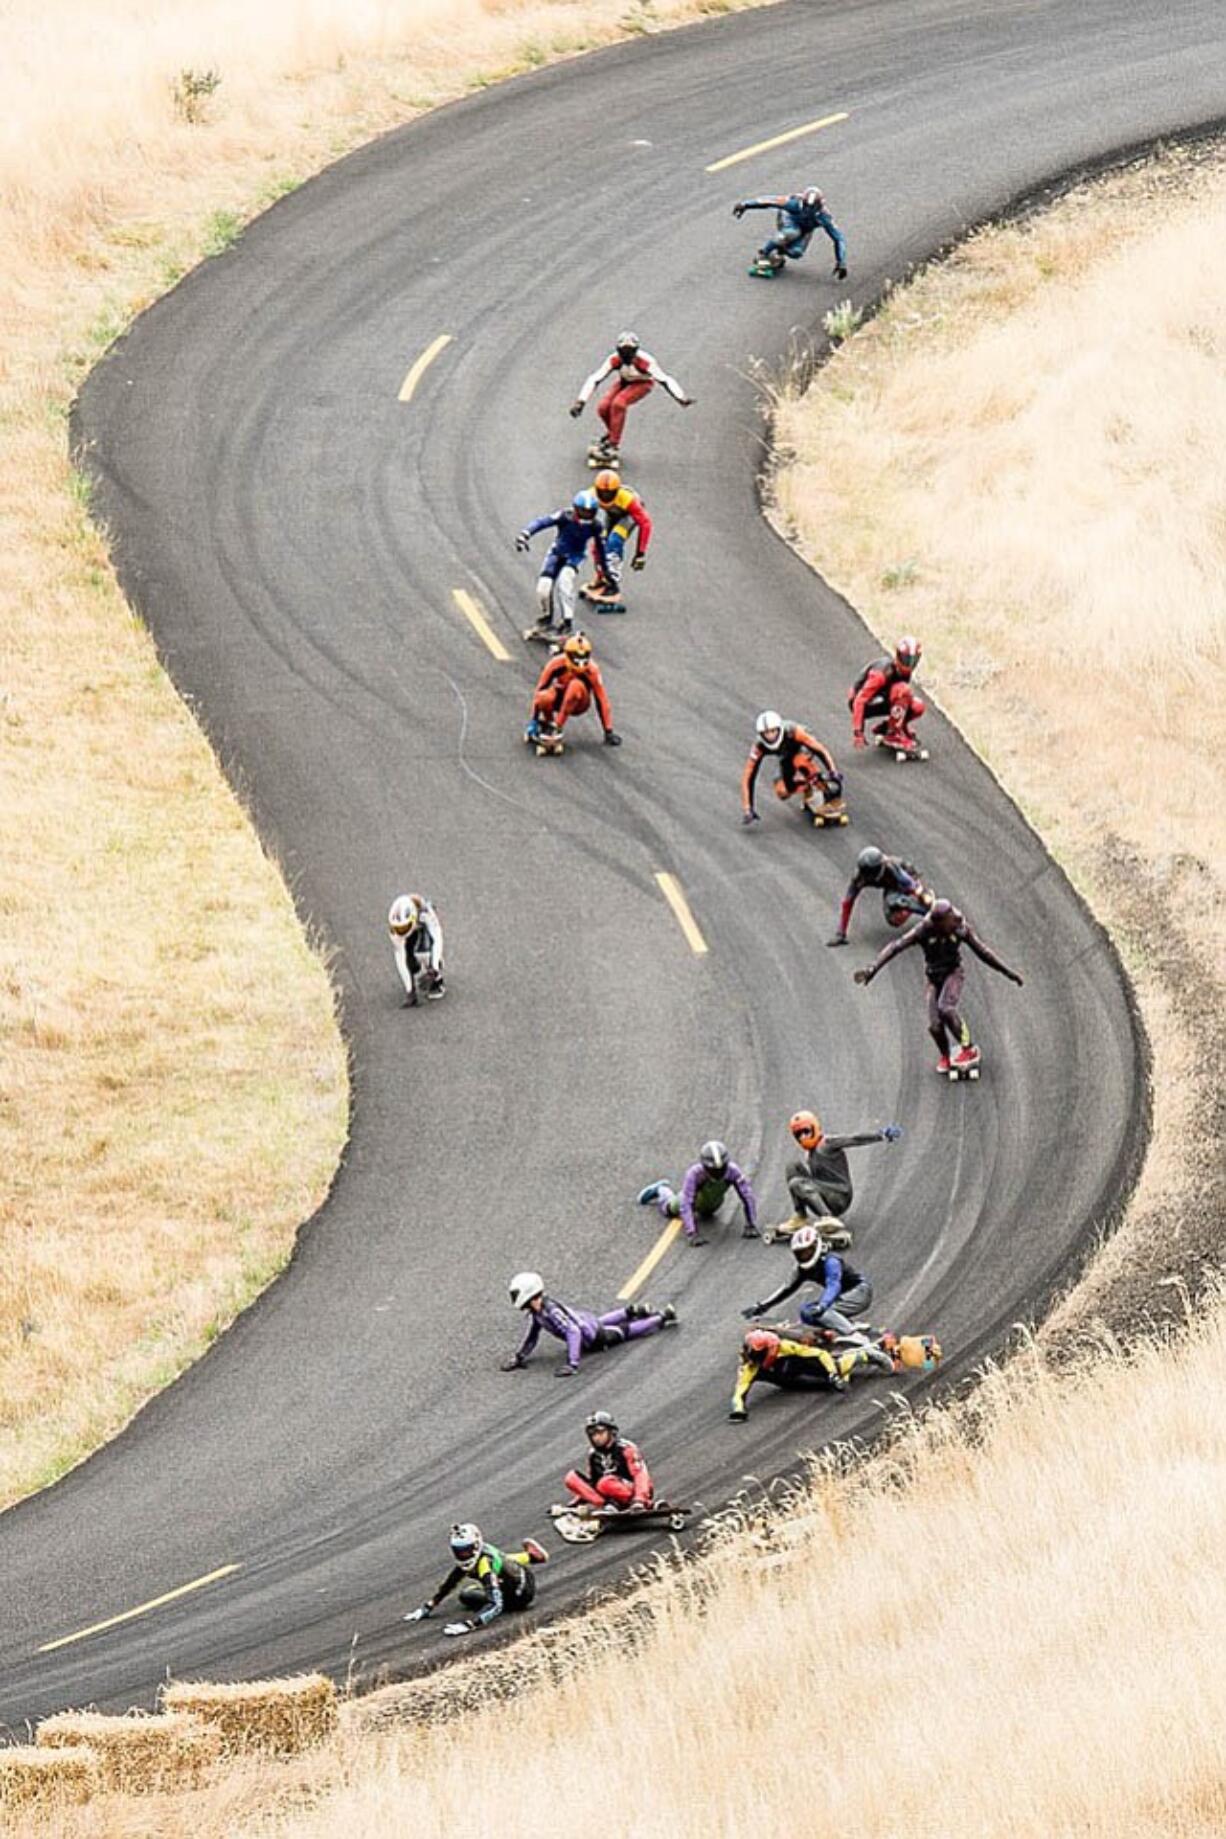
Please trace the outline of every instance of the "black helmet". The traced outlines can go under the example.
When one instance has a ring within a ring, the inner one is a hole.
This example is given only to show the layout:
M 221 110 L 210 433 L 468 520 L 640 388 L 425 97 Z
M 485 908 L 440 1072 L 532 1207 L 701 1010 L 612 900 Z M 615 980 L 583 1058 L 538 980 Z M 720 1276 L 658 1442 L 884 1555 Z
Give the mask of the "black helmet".
M 607 1430 L 615 1440 L 619 1428 L 611 1413 L 604 1410 L 598 1410 L 590 1414 L 585 1423 L 585 1430 L 589 1440 L 595 1430 Z
M 963 922 L 963 914 L 948 899 L 937 899 L 929 910 L 929 919 L 934 922 L 938 930 L 945 933 L 952 932 Z
M 710 1140 L 702 1145 L 699 1154 L 699 1159 L 703 1167 L 711 1174 L 720 1175 L 726 1170 L 729 1160 L 729 1153 L 726 1145 L 720 1140 Z
M 884 862 L 884 855 L 881 849 L 875 846 L 868 846 L 859 853 L 857 860 L 857 867 L 859 872 L 866 877 L 875 877 L 880 871 Z

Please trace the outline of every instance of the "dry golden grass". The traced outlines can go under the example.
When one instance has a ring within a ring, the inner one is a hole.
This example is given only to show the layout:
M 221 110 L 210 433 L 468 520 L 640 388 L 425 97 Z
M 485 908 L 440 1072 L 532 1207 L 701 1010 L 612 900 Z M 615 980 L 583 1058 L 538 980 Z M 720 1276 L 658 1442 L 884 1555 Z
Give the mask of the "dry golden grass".
M 696 13 L 728 10 L 723 0 L 269 0 L 255 8 L 228 0 L 8 0 L 1 6 L 4 139 L 0 146 L 0 628 L 0 841 L 7 872 L 0 903 L 0 1506 L 57 1475 L 119 1427 L 150 1392 L 170 1380 L 285 1262 L 297 1225 L 322 1199 L 343 1144 L 348 1085 L 326 977 L 302 938 L 277 870 L 263 856 L 198 731 L 165 680 L 146 635 L 124 607 L 66 456 L 66 410 L 81 376 L 125 323 L 205 253 L 230 241 L 246 216 L 352 145 L 496 74 Z M 199 93 L 208 72 L 221 73 L 212 94 Z

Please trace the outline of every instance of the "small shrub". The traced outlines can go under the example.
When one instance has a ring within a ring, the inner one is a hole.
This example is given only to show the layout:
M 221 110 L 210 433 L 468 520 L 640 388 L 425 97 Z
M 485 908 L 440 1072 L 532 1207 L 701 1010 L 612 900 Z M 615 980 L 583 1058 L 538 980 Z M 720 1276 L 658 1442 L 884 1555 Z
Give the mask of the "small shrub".
M 862 318 L 861 310 L 852 306 L 851 300 L 844 300 L 824 314 L 823 324 L 827 335 L 836 345 L 851 337 L 861 324 Z
M 900 562 L 889 565 L 881 571 L 880 580 L 882 587 L 891 590 L 913 585 L 918 576 L 918 566 L 915 558 L 906 558 Z
M 217 69 L 199 70 L 187 68 L 181 70 L 172 87 L 172 96 L 176 112 L 188 124 L 197 125 L 205 120 L 208 102 L 222 82 L 221 74 Z
M 207 223 L 204 241 L 204 254 L 210 257 L 221 254 L 235 243 L 242 233 L 243 225 L 241 217 L 234 211 L 220 210 L 213 213 Z
M 629 11 L 620 17 L 618 24 L 621 30 L 631 35 L 647 35 L 659 29 L 659 19 L 652 0 L 636 0 Z

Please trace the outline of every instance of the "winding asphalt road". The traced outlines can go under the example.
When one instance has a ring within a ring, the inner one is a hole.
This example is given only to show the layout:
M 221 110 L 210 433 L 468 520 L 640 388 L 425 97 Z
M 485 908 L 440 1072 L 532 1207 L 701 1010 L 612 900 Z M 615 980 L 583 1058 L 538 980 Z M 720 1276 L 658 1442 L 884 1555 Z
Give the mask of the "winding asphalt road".
M 144 317 L 91 377 L 75 417 L 126 588 L 289 874 L 300 909 L 334 946 L 354 1064 L 353 1138 L 329 1202 L 305 1229 L 291 1269 L 198 1366 L 80 1471 L 1 1519 L 0 1719 L 11 1726 L 71 1702 L 146 1703 L 165 1672 L 240 1676 L 311 1665 L 409 1668 L 441 1657 L 438 1625 L 407 1632 L 397 1618 L 443 1574 L 449 1521 L 472 1516 L 498 1537 L 540 1532 L 590 1408 L 609 1404 L 644 1443 L 670 1494 L 714 1504 L 824 1438 L 872 1429 L 882 1393 L 866 1383 L 847 1404 L 765 1398 L 744 1430 L 724 1421 L 743 1304 L 777 1278 L 787 1254 L 740 1242 L 735 1222 L 704 1252 L 674 1247 L 650 1285 L 681 1309 L 680 1332 L 596 1361 L 559 1387 L 549 1357 L 510 1377 L 496 1368 L 521 1326 L 504 1301 L 509 1274 L 536 1265 L 562 1297 L 611 1303 L 658 1228 L 632 1197 L 712 1133 L 726 1137 L 779 1213 L 789 1112 L 815 1103 L 834 1130 L 897 1117 L 907 1137 L 857 1156 L 859 1255 L 877 1280 L 880 1317 L 938 1331 L 961 1372 L 1042 1301 L 1131 1180 L 1144 1131 L 1144 1065 L 1123 978 L 1104 936 L 987 772 L 939 717 L 925 721 L 932 764 L 903 772 L 878 756 L 851 763 L 852 831 L 817 836 L 766 795 L 756 832 L 738 827 L 737 778 L 757 709 L 774 703 L 846 748 L 845 684 L 875 647 L 858 620 L 763 524 L 753 494 L 762 430 L 748 360 L 777 358 L 834 300 L 827 249 L 768 287 L 743 272 L 761 220 L 731 221 L 733 197 L 819 178 L 850 238 L 856 298 L 1045 177 L 1118 147 L 1226 113 L 1220 0 L 790 0 L 790 4 L 607 51 L 473 97 L 372 144 L 285 200 Z M 583 484 L 585 436 L 564 414 L 577 383 L 627 322 L 698 398 L 685 415 L 660 397 L 633 412 L 625 468 L 658 517 L 659 542 L 628 619 L 593 622 L 625 748 L 602 751 L 593 723 L 561 761 L 537 761 L 518 740 L 535 667 L 516 634 L 533 612 L 533 566 L 511 551 L 514 530 Z M 856 917 L 861 951 L 821 949 L 854 852 L 870 839 L 912 855 L 1029 977 L 1022 994 L 973 967 L 968 997 L 989 1061 L 977 1090 L 933 1080 L 915 964 L 860 993 L 849 973 L 883 937 L 872 901 Z M 408 884 L 432 891 L 447 921 L 453 987 L 446 1003 L 405 1014 L 382 928 L 389 898 Z M 560 1554 L 544 1581 L 543 1609 L 569 1605 L 628 1561 L 625 1541 Z M 713 177 L 705 165 L 791 127 L 845 109 L 846 122 Z M 40 1648 L 233 1563 L 216 1583 L 65 1646 Z M 692 955 L 654 880 L 676 873 L 711 949 Z M 498 663 L 455 609 L 454 587 L 475 595 L 512 656 Z M 454 335 L 406 405 L 396 398 L 409 364 L 440 332 Z

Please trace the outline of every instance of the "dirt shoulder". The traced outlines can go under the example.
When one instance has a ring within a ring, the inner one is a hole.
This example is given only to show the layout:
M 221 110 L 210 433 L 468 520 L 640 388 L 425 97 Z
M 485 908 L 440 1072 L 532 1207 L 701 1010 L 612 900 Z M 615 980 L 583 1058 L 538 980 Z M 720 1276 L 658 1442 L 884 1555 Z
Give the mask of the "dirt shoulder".
M 1226 143 L 1215 141 L 1164 150 L 1077 185 L 1007 224 L 987 228 L 909 281 L 821 367 L 807 393 L 778 402 L 770 511 L 788 536 L 889 645 L 904 631 L 924 640 L 923 686 L 959 725 L 1042 835 L 1117 941 L 1136 990 L 1153 1053 L 1154 1131 L 1145 1170 L 1123 1225 L 1052 1320 L 1051 1333 L 1099 1320 L 1122 1332 L 1150 1317 L 1179 1316 L 1221 1257 L 1226 1205 L 1223 1147 L 1226 819 L 1226 699 L 1221 668 L 1226 641 L 1226 527 L 1215 455 L 1226 437 L 1226 392 L 1214 303 L 1226 288 Z
M 324 958 L 307 944 L 288 892 L 119 592 L 67 450 L 67 413 L 79 381 L 123 327 L 201 258 L 227 246 L 250 216 L 346 151 L 442 102 L 557 57 L 734 6 L 727 0 L 589 0 L 485 6 L 476 0 L 427 0 L 402 11 L 326 0 L 308 9 L 275 1 L 245 13 L 223 1 L 101 0 L 57 26 L 37 0 L 20 0 L 7 12 L 3 96 L 10 133 L 0 157 L 0 540 L 7 565 L 0 593 L 0 840 L 7 865 L 0 964 L 0 1506 L 52 1480 L 107 1438 L 202 1350 L 287 1262 L 300 1224 L 321 1203 L 345 1145 L 348 1074 Z

